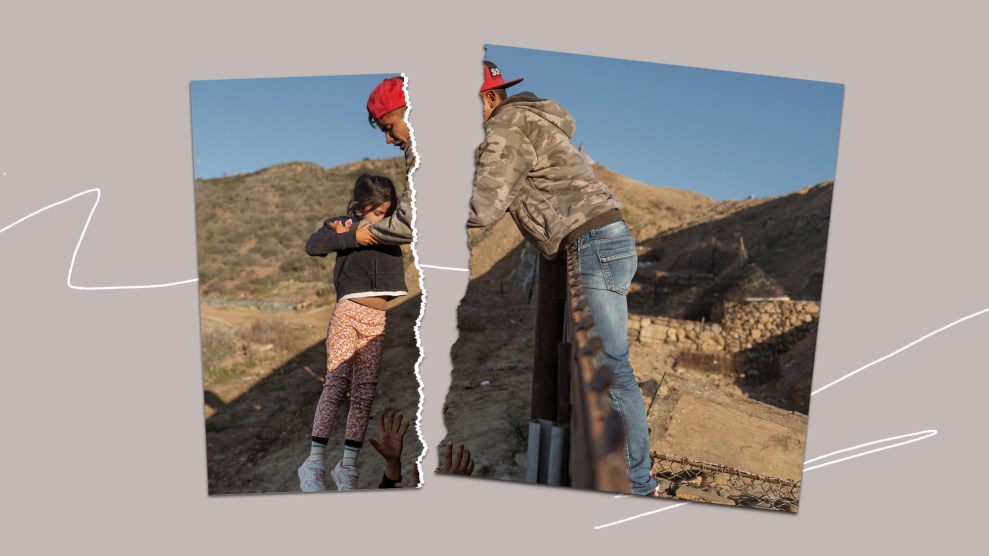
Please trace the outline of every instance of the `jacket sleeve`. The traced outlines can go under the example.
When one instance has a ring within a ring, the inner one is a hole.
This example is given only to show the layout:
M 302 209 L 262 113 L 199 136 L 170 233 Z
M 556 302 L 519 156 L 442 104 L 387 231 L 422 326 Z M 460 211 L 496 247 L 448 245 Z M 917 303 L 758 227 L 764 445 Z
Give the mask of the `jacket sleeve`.
M 413 238 L 411 226 L 412 222 L 411 199 L 410 188 L 406 186 L 399 199 L 398 205 L 390 216 L 370 226 L 370 231 L 384 243 L 394 245 L 411 243 Z
M 397 480 L 392 478 L 388 477 L 387 473 L 383 473 L 382 481 L 379 484 L 378 489 L 382 489 L 395 488 L 401 481 L 401 475 Z
M 470 203 L 470 215 L 467 222 L 467 227 L 483 227 L 492 223 L 504 214 L 517 196 L 530 170 L 536 162 L 536 152 L 526 135 L 516 126 L 508 124 L 496 124 L 489 128 L 484 142 L 478 149 L 472 196 Z
M 356 241 L 356 225 L 348 232 L 339 234 L 330 226 L 330 222 L 334 219 L 327 219 L 322 227 L 310 236 L 306 244 L 306 253 L 311 256 L 317 256 L 324 257 L 331 253 L 348 249 L 355 249 L 359 246 Z
M 371 225 L 370 230 L 382 243 L 394 245 L 411 243 L 413 239 L 412 226 L 411 191 L 410 187 L 406 185 L 398 200 L 399 204 L 390 216 L 377 223 Z M 417 166 L 417 155 L 414 148 L 414 142 L 410 139 L 404 147 L 407 182 L 411 180 L 411 175 Z

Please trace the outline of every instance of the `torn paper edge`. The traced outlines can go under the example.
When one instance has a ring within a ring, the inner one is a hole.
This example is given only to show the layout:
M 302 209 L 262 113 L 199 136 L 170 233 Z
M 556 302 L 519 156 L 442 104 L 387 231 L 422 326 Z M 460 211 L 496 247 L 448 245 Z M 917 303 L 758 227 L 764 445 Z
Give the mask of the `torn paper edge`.
M 425 483 L 422 468 L 422 460 L 429 449 L 421 429 L 422 412 L 424 407 L 424 387 L 420 372 L 420 366 L 424 357 L 420 331 L 426 305 L 427 293 L 424 283 L 424 273 L 420 264 L 419 257 L 416 247 L 418 239 L 416 224 L 417 217 L 416 194 L 413 177 L 421 163 L 420 155 L 416 147 L 415 133 L 410 121 L 410 114 L 413 109 L 409 93 L 409 80 L 407 74 L 403 72 L 402 76 L 406 107 L 404 120 L 409 130 L 411 146 L 415 159 L 413 166 L 408 170 L 407 179 L 407 186 L 410 192 L 410 202 L 412 214 L 411 223 L 412 238 L 411 249 L 418 276 L 418 282 L 421 294 L 420 307 L 414 330 L 418 352 L 418 357 L 414 366 L 415 375 L 418 386 L 419 399 L 416 413 L 415 430 L 421 444 L 422 448 L 415 462 L 419 483 L 413 487 L 419 488 Z

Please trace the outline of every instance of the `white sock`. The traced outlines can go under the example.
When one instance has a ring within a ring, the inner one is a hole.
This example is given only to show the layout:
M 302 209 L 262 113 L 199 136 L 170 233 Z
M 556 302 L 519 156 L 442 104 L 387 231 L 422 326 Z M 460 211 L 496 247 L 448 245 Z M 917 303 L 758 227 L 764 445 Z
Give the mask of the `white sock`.
M 313 459 L 323 460 L 326 444 L 321 443 L 314 441 L 311 444 L 310 458 Z
M 343 465 L 346 466 L 355 466 L 356 462 L 360 449 L 355 447 L 349 446 L 344 446 Z

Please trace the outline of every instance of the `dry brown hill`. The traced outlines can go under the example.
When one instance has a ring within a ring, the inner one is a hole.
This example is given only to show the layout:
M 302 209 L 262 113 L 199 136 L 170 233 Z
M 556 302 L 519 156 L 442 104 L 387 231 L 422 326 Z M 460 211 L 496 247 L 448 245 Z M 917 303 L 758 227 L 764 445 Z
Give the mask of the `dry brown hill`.
M 204 300 L 215 302 L 222 300 L 249 300 L 282 309 L 297 305 L 319 305 L 333 298 L 332 285 L 328 279 L 326 259 L 310 257 L 304 251 L 305 242 L 327 217 L 343 214 L 357 177 L 363 173 L 384 175 L 392 179 L 400 191 L 405 185 L 405 166 L 402 157 L 360 161 L 329 168 L 306 162 L 290 162 L 262 169 L 249 174 L 197 181 L 195 187 L 200 290 Z M 416 279 L 414 267 L 410 267 L 411 257 L 406 257 L 408 286 L 412 287 Z
M 640 243 L 640 260 L 653 262 L 657 270 L 684 273 L 715 273 L 722 253 L 734 250 L 741 240 L 751 261 L 783 288 L 783 293 L 793 298 L 819 300 L 821 294 L 833 184 L 829 181 L 778 197 L 724 202 L 714 204 L 696 216 L 697 220 L 686 225 L 663 231 Z
M 625 219 L 636 238 L 640 242 L 661 232 L 671 229 L 684 226 L 702 219 L 718 204 L 714 199 L 691 191 L 661 186 L 651 186 L 624 176 L 598 164 L 593 164 L 596 177 L 606 184 L 622 202 Z

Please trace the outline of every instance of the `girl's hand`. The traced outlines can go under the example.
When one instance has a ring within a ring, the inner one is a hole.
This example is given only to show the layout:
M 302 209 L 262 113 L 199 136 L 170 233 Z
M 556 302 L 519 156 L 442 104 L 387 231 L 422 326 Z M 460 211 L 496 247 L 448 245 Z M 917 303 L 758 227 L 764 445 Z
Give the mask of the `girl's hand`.
M 358 245 L 362 246 L 380 244 L 381 240 L 370 231 L 368 226 L 359 226 L 355 237 Z
M 329 222 L 336 233 L 344 233 L 348 232 L 353 222 L 350 218 L 345 220 L 337 220 Z

